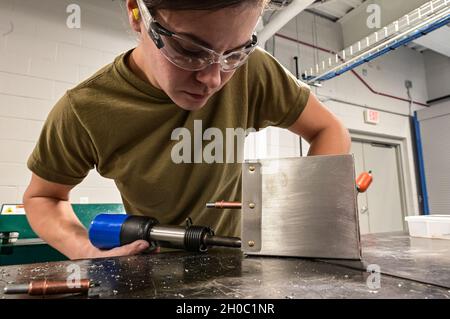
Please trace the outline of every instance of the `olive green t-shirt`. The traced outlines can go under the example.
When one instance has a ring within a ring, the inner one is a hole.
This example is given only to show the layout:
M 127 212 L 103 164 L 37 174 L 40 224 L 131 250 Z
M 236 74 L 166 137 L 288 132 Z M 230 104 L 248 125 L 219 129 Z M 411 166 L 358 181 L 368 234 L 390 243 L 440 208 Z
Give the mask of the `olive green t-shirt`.
M 196 111 L 186 111 L 174 104 L 164 92 L 141 80 L 128 68 L 127 61 L 132 50 L 117 57 L 114 62 L 103 68 L 90 78 L 67 92 L 58 102 L 48 116 L 37 144 L 28 161 L 29 169 L 42 178 L 51 182 L 69 185 L 79 184 L 87 175 L 90 170 L 95 168 L 101 176 L 114 180 L 121 194 L 127 214 L 154 216 L 163 224 L 181 224 L 190 216 L 194 224 L 212 227 L 218 235 L 235 236 L 240 235 L 240 212 L 236 210 L 205 209 L 206 202 L 223 200 L 241 201 L 241 164 L 236 157 L 234 163 L 194 163 L 194 153 L 191 162 L 175 163 L 172 159 L 172 148 L 183 140 L 172 140 L 173 131 L 182 127 L 190 131 L 193 146 L 195 136 L 200 136 L 209 128 L 218 128 L 226 138 L 226 128 L 259 129 L 269 126 L 289 127 L 297 120 L 306 105 L 309 95 L 309 88 L 300 82 L 265 51 L 257 49 L 246 64 L 238 69 L 228 83 L 208 101 L 204 107 Z M 194 132 L 194 121 L 201 121 L 202 133 Z M 203 149 L 213 140 L 202 140 Z M 192 147 L 193 153 L 201 148 Z

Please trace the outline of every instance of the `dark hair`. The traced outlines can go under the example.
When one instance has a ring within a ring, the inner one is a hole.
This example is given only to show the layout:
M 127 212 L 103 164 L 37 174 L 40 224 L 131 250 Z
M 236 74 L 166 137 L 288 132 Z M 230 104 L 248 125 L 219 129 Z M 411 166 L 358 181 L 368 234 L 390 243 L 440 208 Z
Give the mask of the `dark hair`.
M 266 5 L 270 0 L 219 0 L 215 1 L 207 0 L 144 0 L 144 2 L 150 10 L 166 9 L 171 10 L 216 10 L 225 8 L 230 7 L 235 7 L 246 4 L 261 5 Z

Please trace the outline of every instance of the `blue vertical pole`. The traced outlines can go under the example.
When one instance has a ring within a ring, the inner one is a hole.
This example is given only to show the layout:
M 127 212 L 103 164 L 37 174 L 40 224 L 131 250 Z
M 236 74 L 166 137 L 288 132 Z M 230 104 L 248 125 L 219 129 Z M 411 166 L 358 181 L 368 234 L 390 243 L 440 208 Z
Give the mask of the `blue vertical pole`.
M 419 120 L 418 122 L 417 112 L 414 112 L 414 126 L 416 141 L 416 146 L 417 154 L 419 169 L 419 175 L 423 198 L 423 210 L 425 216 L 430 214 L 427 190 L 424 163 L 422 144 L 421 138 L 420 125 Z

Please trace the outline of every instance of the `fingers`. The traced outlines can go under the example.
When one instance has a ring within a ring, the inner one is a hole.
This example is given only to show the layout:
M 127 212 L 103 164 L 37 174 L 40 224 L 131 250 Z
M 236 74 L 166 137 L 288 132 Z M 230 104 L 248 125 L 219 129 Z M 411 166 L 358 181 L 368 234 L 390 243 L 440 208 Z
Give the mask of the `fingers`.
M 148 249 L 150 245 L 147 241 L 143 240 L 138 240 L 134 242 L 120 247 L 115 248 L 106 252 L 107 257 L 125 256 L 134 255 L 138 254 Z
M 160 253 L 160 247 L 158 246 L 154 247 L 150 247 L 145 251 L 142 253 L 149 254 L 155 254 Z

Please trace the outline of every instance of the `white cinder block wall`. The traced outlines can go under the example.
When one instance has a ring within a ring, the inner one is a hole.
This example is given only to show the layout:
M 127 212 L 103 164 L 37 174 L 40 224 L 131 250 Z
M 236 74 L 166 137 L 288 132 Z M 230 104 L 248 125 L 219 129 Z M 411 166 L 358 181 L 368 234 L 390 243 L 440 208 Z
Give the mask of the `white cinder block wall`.
M 0 203 L 21 203 L 23 193 L 30 178 L 30 173 L 26 166 L 27 159 L 35 144 L 48 113 L 64 92 L 92 74 L 101 67 L 111 62 L 119 54 L 135 46 L 136 38 L 129 28 L 122 1 L 98 0 L 93 1 L 83 0 L 72 1 L 58 0 L 0 0 L 0 196 Z M 120 196 L 113 182 L 99 177 L 96 172 L 92 172 L 87 179 L 72 192 L 71 199 L 74 203 L 87 198 L 89 202 L 121 202 Z M 72 12 L 66 13 L 68 5 L 75 3 L 81 7 L 81 28 L 69 29 L 66 22 Z

